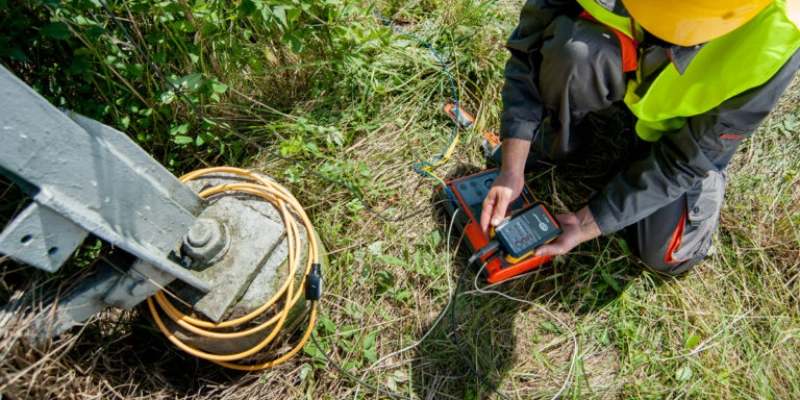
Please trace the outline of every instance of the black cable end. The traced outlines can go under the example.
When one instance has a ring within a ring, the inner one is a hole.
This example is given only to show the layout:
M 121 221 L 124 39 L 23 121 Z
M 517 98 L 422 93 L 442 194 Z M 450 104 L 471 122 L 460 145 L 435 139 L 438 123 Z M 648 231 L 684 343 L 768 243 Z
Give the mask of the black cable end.
M 317 263 L 312 264 L 310 273 L 306 276 L 304 289 L 306 301 L 315 301 L 320 300 L 322 293 L 321 264 Z
M 500 248 L 500 242 L 497 240 L 492 240 L 486 245 L 478 250 L 468 261 L 467 266 L 487 255 L 492 253 L 496 251 Z

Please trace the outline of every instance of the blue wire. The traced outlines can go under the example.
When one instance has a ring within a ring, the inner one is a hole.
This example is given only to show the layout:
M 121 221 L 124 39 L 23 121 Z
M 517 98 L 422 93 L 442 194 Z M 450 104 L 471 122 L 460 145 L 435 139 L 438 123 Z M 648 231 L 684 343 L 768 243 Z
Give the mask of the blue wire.
M 407 32 L 393 25 L 391 21 L 382 16 L 375 7 L 372 12 L 385 23 L 385 25 L 391 28 L 398 33 L 411 37 L 422 44 L 429 49 L 439 62 L 450 82 L 456 106 L 456 111 L 453 129 L 449 142 L 443 151 L 431 160 L 423 163 L 414 163 L 412 166 L 415 171 L 421 175 L 434 179 L 436 178 L 421 168 L 434 164 L 441 159 L 452 144 L 456 137 L 458 128 L 458 122 L 460 111 L 458 92 L 454 79 L 442 57 L 439 54 L 429 43 L 415 35 Z M 449 192 L 445 185 L 445 191 Z

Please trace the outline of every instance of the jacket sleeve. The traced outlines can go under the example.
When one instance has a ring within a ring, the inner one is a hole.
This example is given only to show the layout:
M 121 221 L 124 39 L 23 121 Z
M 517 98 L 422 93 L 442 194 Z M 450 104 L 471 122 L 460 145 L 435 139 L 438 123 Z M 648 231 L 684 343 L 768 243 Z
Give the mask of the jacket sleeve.
M 677 199 L 691 189 L 711 171 L 719 171 L 725 168 L 741 142 L 751 135 L 768 115 L 800 67 L 800 51 L 799 49 L 767 83 L 728 100 L 705 114 L 689 118 L 686 125 L 677 132 L 665 135 L 652 145 L 649 156 L 630 165 L 611 179 L 598 196 L 589 203 L 589 207 L 603 234 L 609 234 L 639 221 Z
M 568 13 L 578 14 L 581 9 L 576 0 L 527 0 L 522 9 L 519 24 L 511 34 L 505 46 L 511 53 L 505 68 L 505 81 L 502 93 L 504 109 L 501 115 L 500 138 L 517 138 L 531 140 L 542 120 L 543 110 L 538 81 L 538 70 L 541 57 L 539 53 L 542 43 L 542 36 L 545 29 L 556 16 Z

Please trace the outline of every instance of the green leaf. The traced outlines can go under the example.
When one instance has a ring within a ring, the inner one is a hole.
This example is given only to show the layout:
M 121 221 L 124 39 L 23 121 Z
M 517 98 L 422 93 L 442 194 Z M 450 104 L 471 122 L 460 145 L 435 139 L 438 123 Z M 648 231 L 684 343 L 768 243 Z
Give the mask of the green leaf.
M 280 21 L 281 25 L 285 27 L 288 26 L 287 23 L 286 13 L 285 6 L 276 6 L 272 11 L 274 16 Z
M 369 252 L 374 256 L 379 256 L 382 254 L 382 250 L 384 242 L 382 241 L 376 241 L 371 244 L 368 247 Z
M 554 323 L 550 322 L 544 322 L 539 325 L 541 329 L 557 334 L 561 334 L 563 333 L 560 327 Z
M 73 56 L 90 55 L 90 56 L 94 54 L 94 52 L 90 49 L 85 47 L 81 47 L 79 48 L 74 50 L 73 52 Z
M 300 40 L 294 35 L 287 35 L 292 47 L 292 51 L 296 54 L 298 54 L 302 51 L 303 47 L 303 42 Z
M 622 253 L 626 254 L 629 253 L 629 248 L 627 243 L 623 238 L 617 237 L 616 239 L 617 243 L 622 251 Z
M 144 70 L 144 66 L 141 64 L 126 64 L 125 69 L 130 77 L 137 78 L 139 78 L 143 76 Z
M 412 293 L 408 290 L 405 290 L 405 289 L 400 291 L 393 294 L 394 299 L 398 301 L 402 301 L 404 300 L 412 297 Z
M 407 263 L 403 260 L 398 258 L 391 255 L 384 255 L 380 257 L 381 261 L 389 265 L 401 266 L 405 266 Z
M 72 35 L 67 24 L 63 22 L 55 22 L 42 27 L 39 31 L 40 34 L 46 37 L 58 40 L 64 40 L 70 38 Z
M 619 282 L 612 276 L 606 271 L 602 271 L 601 274 L 602 279 L 617 292 L 620 292 L 621 288 Z
M 324 317 L 326 318 L 321 319 L 322 324 L 324 328 L 327 332 L 332 333 L 336 332 L 336 326 L 334 322 L 329 319 L 330 318 Z
M 180 31 L 187 33 L 192 33 L 196 31 L 197 29 L 192 23 L 186 20 L 179 20 L 181 21 L 176 21 L 172 24 L 174 28 Z
M 343 365 L 343 368 L 347 371 L 354 373 L 358 371 L 362 366 L 362 362 L 353 360 L 348 362 Z
M 336 339 L 336 343 L 346 351 L 350 353 L 355 352 L 353 351 L 357 350 L 357 346 L 354 345 L 354 341 L 343 338 Z M 355 336 L 356 332 L 357 331 L 350 331 L 352 332 L 351 337 Z
M 267 382 L 272 376 L 273 374 L 273 372 L 269 372 L 260 376 L 258 382 L 259 384 L 263 384 Z
M 167 105 L 171 103 L 171 102 L 175 100 L 176 96 L 174 92 L 170 90 L 163 92 L 159 95 L 159 100 L 162 104 Z
M 73 20 L 77 25 L 82 26 L 90 26 L 95 24 L 96 23 L 92 21 L 83 16 L 79 15 L 78 15 L 73 18 Z
M 442 236 L 439 232 L 434 230 L 431 234 L 431 246 L 436 247 L 440 245 L 442 241 Z
M 284 11 L 286 11 L 286 15 L 288 22 L 293 22 L 297 21 L 301 14 L 301 10 L 297 8 L 288 8 Z
M 309 364 L 303 364 L 301 368 L 299 378 L 301 381 L 305 381 L 311 374 L 313 370 L 312 366 Z
M 237 15 L 238 13 L 239 18 L 245 18 L 257 10 L 259 5 L 263 6 L 262 1 L 247 0 L 243 0 L 240 4 L 237 10 Z
M 189 133 L 188 132 L 191 125 L 190 123 L 186 123 L 178 126 L 172 126 L 169 131 L 170 135 L 183 134 Z
M 207 36 L 205 37 L 211 36 L 219 32 L 219 29 L 215 24 L 207 22 L 202 25 L 202 26 L 200 30 L 202 36 Z
M 217 93 L 225 93 L 228 89 L 229 88 L 228 86 L 223 84 L 213 83 L 212 86 L 212 90 Z
M 369 333 L 365 338 L 363 344 L 364 355 L 369 361 L 373 363 L 377 361 L 376 348 L 375 344 L 378 331 L 376 330 Z
M 182 77 L 179 82 L 179 86 L 185 87 L 188 91 L 193 92 L 201 87 L 203 83 L 203 77 L 201 73 L 195 73 Z
M 8 57 L 15 60 L 26 62 L 30 62 L 30 60 L 24 52 L 18 47 L 11 48 L 0 48 L 0 57 Z
M 101 27 L 96 25 L 93 25 L 83 31 L 83 32 L 87 37 L 92 38 L 97 38 L 106 33 L 106 30 Z
M 685 341 L 684 346 L 686 349 L 693 349 L 698 346 L 699 342 L 700 344 L 700 339 L 701 338 L 696 335 L 691 335 L 687 337 Z
M 308 356 L 312 357 L 315 361 L 320 362 L 325 362 L 326 360 L 323 353 L 321 352 L 319 348 L 310 341 L 303 346 L 303 350 Z M 326 347 L 325 345 L 321 343 L 322 347 Z
M 182 135 L 176 135 L 173 140 L 175 144 L 181 145 L 185 145 L 189 144 L 193 142 L 193 140 L 191 137 Z
M 687 365 L 679 369 L 676 373 L 676 378 L 678 381 L 685 382 L 691 379 L 693 372 L 690 366 Z

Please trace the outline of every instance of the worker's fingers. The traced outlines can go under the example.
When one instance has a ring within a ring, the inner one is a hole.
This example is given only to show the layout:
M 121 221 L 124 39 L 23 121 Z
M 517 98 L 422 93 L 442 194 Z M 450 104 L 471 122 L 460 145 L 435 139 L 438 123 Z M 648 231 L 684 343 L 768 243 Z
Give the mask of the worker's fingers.
M 489 226 L 494 208 L 495 208 L 496 196 L 491 190 L 487 196 L 484 200 L 482 207 L 482 212 L 480 222 L 480 227 L 483 232 L 488 236 Z
M 578 219 L 574 214 L 561 214 L 556 216 L 562 226 L 563 231 L 561 235 L 551 242 L 540 247 L 535 251 L 535 255 L 540 256 L 552 256 L 565 254 L 584 241 L 583 236 Z
M 488 194 L 483 203 L 480 226 L 483 232 L 488 236 L 490 227 L 499 225 L 505 217 L 510 203 L 519 196 L 524 183 L 522 176 L 516 177 L 511 176 L 501 171 L 497 178 L 490 189 Z
M 480 225 L 483 232 L 488 236 L 490 228 L 499 225 L 505 216 L 512 197 L 512 189 L 502 186 L 495 186 L 490 189 L 489 193 L 483 203 Z
M 550 256 L 561 255 L 565 254 L 574 247 L 568 244 L 561 240 L 557 239 L 556 240 L 540 247 L 535 251 L 535 256 Z
M 492 209 L 490 224 L 493 227 L 495 227 L 501 223 L 504 218 L 505 218 L 510 201 L 510 190 L 503 190 L 501 187 L 498 191 L 498 197 L 493 210 Z

